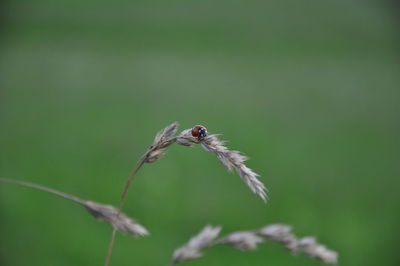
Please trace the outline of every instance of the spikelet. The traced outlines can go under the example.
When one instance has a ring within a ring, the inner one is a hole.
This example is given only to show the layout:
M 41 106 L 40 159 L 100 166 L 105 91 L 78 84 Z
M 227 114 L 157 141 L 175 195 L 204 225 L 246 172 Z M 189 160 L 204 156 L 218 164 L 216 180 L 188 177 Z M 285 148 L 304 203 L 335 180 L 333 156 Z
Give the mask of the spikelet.
M 118 231 L 124 233 L 134 236 L 147 236 L 149 233 L 146 228 L 139 224 L 133 219 L 127 216 L 123 213 L 119 213 L 118 209 L 110 205 L 105 205 L 90 201 L 84 201 L 82 204 L 87 210 L 90 214 L 92 214 L 95 218 L 106 221 L 108 223 Z
M 149 163 L 155 162 L 156 161 L 163 157 L 165 153 L 164 152 L 165 148 L 172 144 L 175 140 L 174 138 L 170 138 L 176 133 L 178 126 L 179 125 L 175 122 L 170 125 L 166 127 L 161 131 L 157 134 L 153 142 L 153 143 L 147 152 L 144 159 L 144 162 Z
M 318 243 L 314 237 L 305 237 L 298 240 L 298 250 L 306 254 L 311 257 L 315 257 L 321 261 L 327 264 L 337 264 L 338 258 L 338 256 L 337 252 L 328 249 L 323 245 Z
M 264 242 L 264 239 L 257 235 L 255 232 L 251 231 L 244 231 L 240 232 L 236 232 L 232 233 L 227 236 L 224 237 L 219 240 L 218 241 L 219 244 L 225 244 L 230 245 L 236 249 L 243 251 L 251 250 L 255 250 L 257 248 L 257 244 L 260 243 Z
M 218 226 L 214 227 L 208 225 L 203 228 L 203 230 L 189 240 L 189 242 L 174 251 L 171 264 L 172 265 L 188 260 L 195 259 L 203 256 L 201 251 L 205 248 L 209 247 L 213 244 L 215 239 L 219 234 L 221 227 Z
M 262 228 L 258 231 L 259 235 L 269 240 L 275 241 L 280 243 L 284 245 L 287 249 L 293 253 L 297 252 L 297 240 L 295 236 L 291 233 L 292 229 L 292 227 L 288 225 L 278 224 L 271 224 L 273 225 L 268 225 Z

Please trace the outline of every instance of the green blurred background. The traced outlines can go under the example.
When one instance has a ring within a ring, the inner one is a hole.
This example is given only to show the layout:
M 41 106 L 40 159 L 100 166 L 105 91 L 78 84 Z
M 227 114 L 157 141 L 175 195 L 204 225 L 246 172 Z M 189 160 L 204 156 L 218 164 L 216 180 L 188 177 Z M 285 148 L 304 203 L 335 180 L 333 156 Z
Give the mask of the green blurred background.
M 398 242 L 400 217 L 399 202 L 399 91 L 400 85 L 398 8 L 388 1 L 339 0 L 335 1 L 159 1 L 86 1 L 14 0 L 1 4 L 0 85 L 0 176 L 43 184 L 87 199 L 117 205 L 124 183 L 132 167 L 151 143 L 156 132 L 173 121 L 178 121 L 183 129 L 203 123 L 211 133 L 222 133 L 230 148 L 240 150 L 251 158 L 247 165 L 262 175 L 261 179 L 269 189 L 270 201 L 266 205 L 246 187 L 237 175 L 228 173 L 214 156 L 197 147 L 172 146 L 161 161 L 144 166 L 130 190 L 125 211 L 151 230 L 151 237 L 136 240 L 118 234 L 111 265 L 166 265 L 175 247 L 183 244 L 206 224 L 223 225 L 223 233 L 258 228 L 269 223 L 289 223 L 298 236 L 316 235 L 322 243 L 339 252 L 341 265 L 399 265 Z M 93 219 L 80 207 L 70 202 L 39 191 L 0 183 L 0 266 L 43 265 L 47 266 L 102 265 L 111 231 L 108 225 Z M 208 250 L 205 257 L 184 265 L 321 265 L 303 255 L 293 257 L 277 243 L 265 243 L 255 252 L 241 252 L 222 246 Z

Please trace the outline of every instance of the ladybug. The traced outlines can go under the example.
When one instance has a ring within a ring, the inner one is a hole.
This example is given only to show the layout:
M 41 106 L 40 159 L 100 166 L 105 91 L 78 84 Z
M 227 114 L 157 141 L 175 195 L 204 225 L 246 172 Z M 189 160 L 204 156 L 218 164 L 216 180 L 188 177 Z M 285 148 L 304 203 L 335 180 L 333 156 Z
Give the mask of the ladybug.
M 200 125 L 197 125 L 193 127 L 191 132 L 193 137 L 199 138 L 197 139 L 200 140 L 207 136 L 207 130 L 204 126 Z

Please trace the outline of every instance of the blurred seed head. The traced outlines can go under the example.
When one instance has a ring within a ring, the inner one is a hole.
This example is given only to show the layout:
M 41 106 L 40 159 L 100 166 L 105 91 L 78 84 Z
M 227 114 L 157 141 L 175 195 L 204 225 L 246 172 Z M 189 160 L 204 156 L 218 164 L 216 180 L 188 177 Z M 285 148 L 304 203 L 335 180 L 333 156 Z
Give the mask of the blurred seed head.
M 122 213 L 119 213 L 118 209 L 110 205 L 105 205 L 97 203 L 90 201 L 85 201 L 81 204 L 87 209 L 87 211 L 91 214 L 96 218 L 105 221 L 115 228 L 119 232 L 128 234 L 134 236 L 143 236 L 150 235 L 146 228 L 139 224 L 135 222 L 135 220 L 129 217 Z
M 302 252 L 312 257 L 316 257 L 317 258 L 323 262 L 329 264 L 337 264 L 338 262 L 338 256 L 337 252 L 327 249 L 324 245 L 317 243 L 316 239 L 313 237 L 305 237 L 298 240 L 298 249 Z
M 214 243 L 215 238 L 219 235 L 221 229 L 222 228 L 218 226 L 214 227 L 208 225 L 203 228 L 203 230 L 189 240 L 189 242 L 174 251 L 171 265 L 176 264 L 184 261 L 198 258 L 203 256 L 201 250 L 210 246 Z
M 278 224 L 274 224 L 272 225 L 268 225 L 264 227 L 258 231 L 259 235 L 260 235 L 266 238 L 266 239 L 276 241 L 282 244 L 289 250 L 292 252 L 296 252 L 297 246 L 297 240 L 295 236 L 291 233 L 292 229 L 292 227 L 288 225 Z
M 258 244 L 263 242 L 266 240 L 275 241 L 282 244 L 293 254 L 301 252 L 311 257 L 314 257 L 327 264 L 338 264 L 338 256 L 337 252 L 328 249 L 323 245 L 318 243 L 314 237 L 305 237 L 301 239 L 297 239 L 291 231 L 292 230 L 291 226 L 280 224 L 271 224 L 257 230 L 234 232 L 222 238 L 216 239 L 222 227 L 215 227 L 207 226 L 197 235 L 191 238 L 189 242 L 183 246 L 175 250 L 171 264 L 172 265 L 186 260 L 198 258 L 202 256 L 201 250 L 218 244 L 225 244 L 242 251 L 255 250 Z
M 255 250 L 257 248 L 257 244 L 263 242 L 263 238 L 259 237 L 255 232 L 251 231 L 245 231 L 241 232 L 235 232 L 226 236 L 219 240 L 218 239 L 218 243 L 222 244 L 226 244 L 230 245 L 236 249 L 243 251 L 251 250 Z

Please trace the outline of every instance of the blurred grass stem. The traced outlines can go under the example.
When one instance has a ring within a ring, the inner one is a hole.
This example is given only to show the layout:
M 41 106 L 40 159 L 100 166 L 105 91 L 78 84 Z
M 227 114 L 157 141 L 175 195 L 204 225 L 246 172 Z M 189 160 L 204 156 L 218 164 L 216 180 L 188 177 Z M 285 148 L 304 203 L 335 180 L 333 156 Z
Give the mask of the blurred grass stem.
M 39 185 L 27 182 L 21 181 L 5 178 L 0 178 L 0 182 L 15 184 L 26 187 L 28 187 L 36 189 L 50 193 L 69 200 L 73 201 L 82 205 L 84 205 L 85 201 L 77 197 L 54 189 Z

